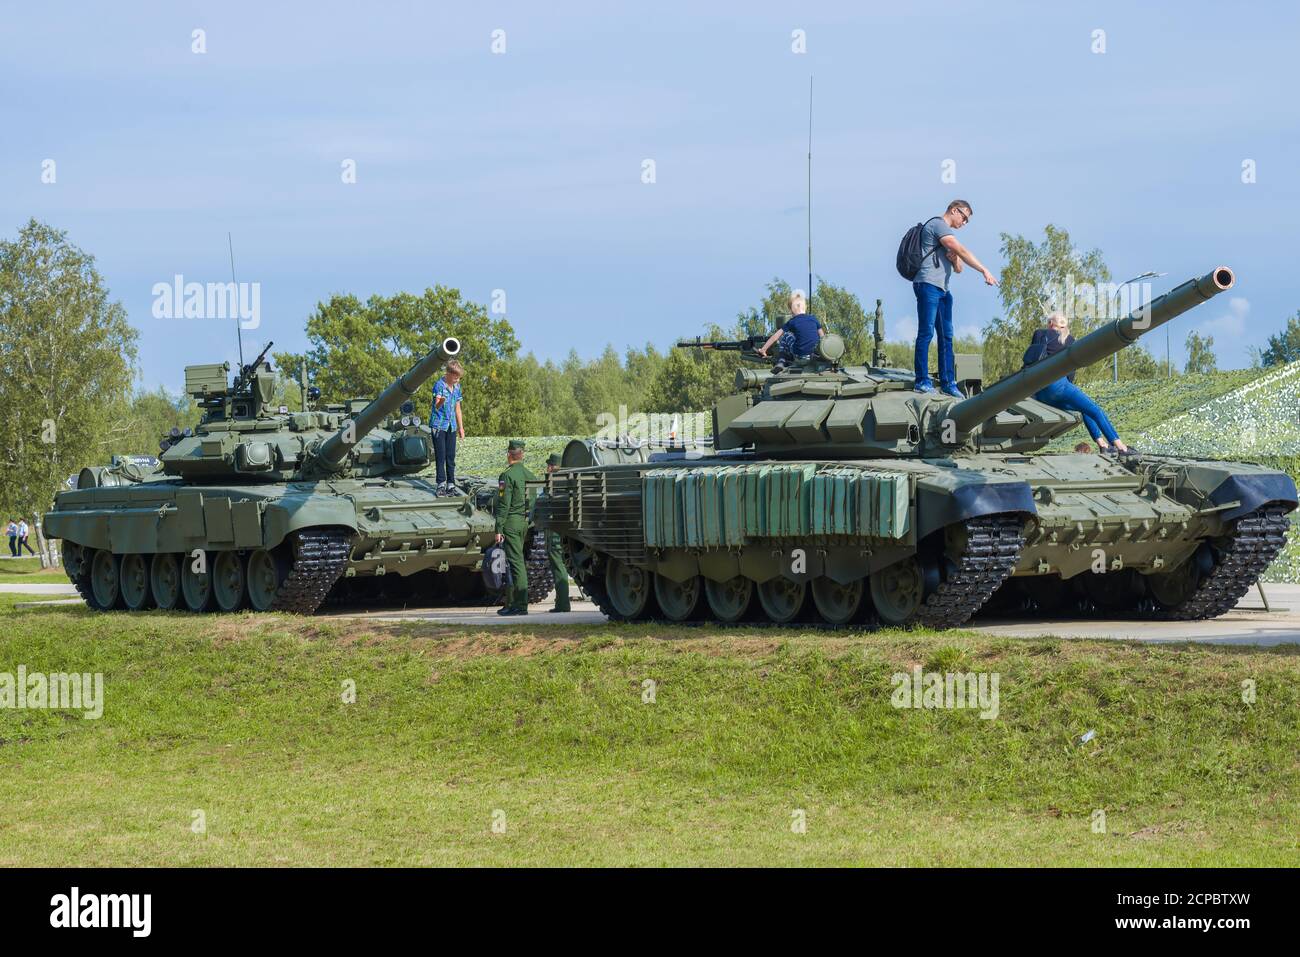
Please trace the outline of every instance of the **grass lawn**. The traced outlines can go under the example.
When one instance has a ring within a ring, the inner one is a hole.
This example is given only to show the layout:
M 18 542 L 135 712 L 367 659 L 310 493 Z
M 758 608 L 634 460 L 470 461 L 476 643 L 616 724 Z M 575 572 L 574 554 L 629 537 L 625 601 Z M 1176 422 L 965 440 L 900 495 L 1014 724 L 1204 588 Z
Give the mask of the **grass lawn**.
M 68 583 L 68 579 L 61 566 L 42 571 L 38 558 L 20 558 L 0 560 L 0 584 L 23 583 Z
M 545 625 L 538 620 L 500 630 L 265 615 L 95 614 L 75 605 L 14 610 L 15 596 L 0 596 L 0 672 L 103 672 L 106 701 L 100 720 L 50 710 L 0 710 L 0 865 L 693 864 L 1290 865 L 1300 861 L 1300 659 L 1295 648 L 1174 647 L 906 633 L 853 634 L 788 630 Z M 929 670 L 998 672 L 1000 715 L 983 721 L 974 710 L 902 710 L 891 707 L 891 675 L 917 663 Z M 1241 682 L 1256 682 L 1255 704 L 1242 703 Z M 654 703 L 643 702 L 645 680 L 656 681 Z M 1097 809 L 1105 810 L 1105 834 L 1092 830 Z M 356 682 L 355 704 L 342 700 L 346 681 Z M 806 833 L 791 828 L 802 810 Z

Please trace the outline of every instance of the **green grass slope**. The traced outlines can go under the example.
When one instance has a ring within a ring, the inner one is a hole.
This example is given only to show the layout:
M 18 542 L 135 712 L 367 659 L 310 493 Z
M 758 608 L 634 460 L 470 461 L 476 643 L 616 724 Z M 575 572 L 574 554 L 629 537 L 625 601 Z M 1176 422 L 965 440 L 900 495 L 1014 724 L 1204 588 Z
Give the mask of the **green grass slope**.
M 1300 695 L 1295 648 L 1173 647 L 912 633 L 834 634 L 784 630 L 526 625 L 488 630 L 250 614 L 218 618 L 159 613 L 100 615 L 67 605 L 14 612 L 12 599 L 0 596 L 0 670 L 103 672 L 106 703 L 100 721 L 52 711 L 0 709 L 0 865 L 710 864 L 723 865 L 1293 865 L 1300 850 Z M 891 675 L 913 667 L 998 673 L 1001 705 L 994 721 L 969 710 L 903 710 L 891 706 Z M 355 704 L 342 700 L 346 682 L 355 682 Z M 1254 682 L 1254 703 L 1242 701 L 1245 681 Z

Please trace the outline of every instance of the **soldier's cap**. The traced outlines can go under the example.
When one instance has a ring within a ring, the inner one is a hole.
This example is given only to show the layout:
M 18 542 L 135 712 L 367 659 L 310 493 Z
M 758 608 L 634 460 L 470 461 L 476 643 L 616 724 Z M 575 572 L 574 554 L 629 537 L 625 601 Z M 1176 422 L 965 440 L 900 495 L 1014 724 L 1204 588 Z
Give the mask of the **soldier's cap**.
M 560 453 L 552 453 L 548 456 L 547 465 L 559 466 L 561 463 L 561 457 Z
M 508 451 L 521 451 L 526 448 L 526 444 L 524 440 L 520 439 L 511 439 L 508 444 Z

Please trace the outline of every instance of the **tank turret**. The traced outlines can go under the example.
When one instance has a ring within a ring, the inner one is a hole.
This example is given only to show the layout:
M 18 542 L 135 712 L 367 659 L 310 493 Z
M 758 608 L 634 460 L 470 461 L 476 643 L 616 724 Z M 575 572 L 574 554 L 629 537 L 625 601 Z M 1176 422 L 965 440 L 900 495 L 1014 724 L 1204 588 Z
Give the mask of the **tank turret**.
M 392 383 L 375 399 L 344 423 L 333 435 L 311 450 L 308 459 L 312 468 L 327 472 L 339 469 L 359 440 L 376 428 L 402 406 L 446 362 L 458 354 L 460 350 L 459 341 L 449 337 L 407 372 Z M 423 464 L 427 464 L 428 457 L 426 452 Z
M 747 449 L 777 458 L 820 456 L 840 459 L 922 457 L 978 452 L 1033 452 L 1079 424 L 1078 416 L 1032 400 L 1033 394 L 1055 380 L 1129 346 L 1146 333 L 1234 285 L 1234 275 L 1228 267 L 1219 267 L 1199 279 L 1189 280 L 1125 318 L 1110 322 L 1053 356 L 1024 369 L 983 391 L 981 356 L 956 356 L 957 384 L 968 397 L 958 401 L 939 393 L 916 394 L 912 371 L 880 366 L 842 366 L 843 342 L 837 335 L 825 335 L 815 355 L 803 365 L 760 355 L 763 336 L 732 342 L 684 341 L 678 347 L 734 351 L 750 362 L 768 364 L 768 369 L 743 368 L 738 371 L 735 394 L 723 397 L 714 408 L 714 438 L 718 450 Z M 884 362 L 879 330 L 884 320 L 877 314 L 877 340 L 872 363 Z
M 239 480 L 278 482 L 346 475 L 363 478 L 392 473 L 410 473 L 426 467 L 431 459 L 431 442 L 417 419 L 405 415 L 391 430 L 380 428 L 461 348 L 457 339 L 449 337 L 368 403 L 357 400 L 336 409 L 290 411 L 285 407 L 272 408 L 276 380 L 264 353 L 243 368 L 233 383 L 227 383 L 228 363 L 186 367 L 186 389 L 199 403 L 205 414 L 192 435 L 171 436 L 161 457 L 163 474 L 205 482 Z

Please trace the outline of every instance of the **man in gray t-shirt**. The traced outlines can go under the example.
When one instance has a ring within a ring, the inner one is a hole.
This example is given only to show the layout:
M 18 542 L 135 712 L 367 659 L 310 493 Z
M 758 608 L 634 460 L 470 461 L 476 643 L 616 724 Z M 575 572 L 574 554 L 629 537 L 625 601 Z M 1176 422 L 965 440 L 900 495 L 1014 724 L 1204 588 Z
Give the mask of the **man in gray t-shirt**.
M 913 287 L 917 302 L 918 328 L 914 354 L 914 390 L 925 393 L 935 390 L 929 374 L 928 357 L 930 343 L 937 333 L 940 388 L 945 394 L 963 397 L 955 382 L 955 364 L 953 350 L 952 294 L 947 290 L 952 272 L 961 272 L 963 261 L 982 273 L 987 285 L 997 285 L 998 280 L 954 235 L 969 222 L 973 210 L 965 200 L 953 200 L 943 215 L 934 217 L 923 225 L 921 236 L 922 265 L 913 278 Z

